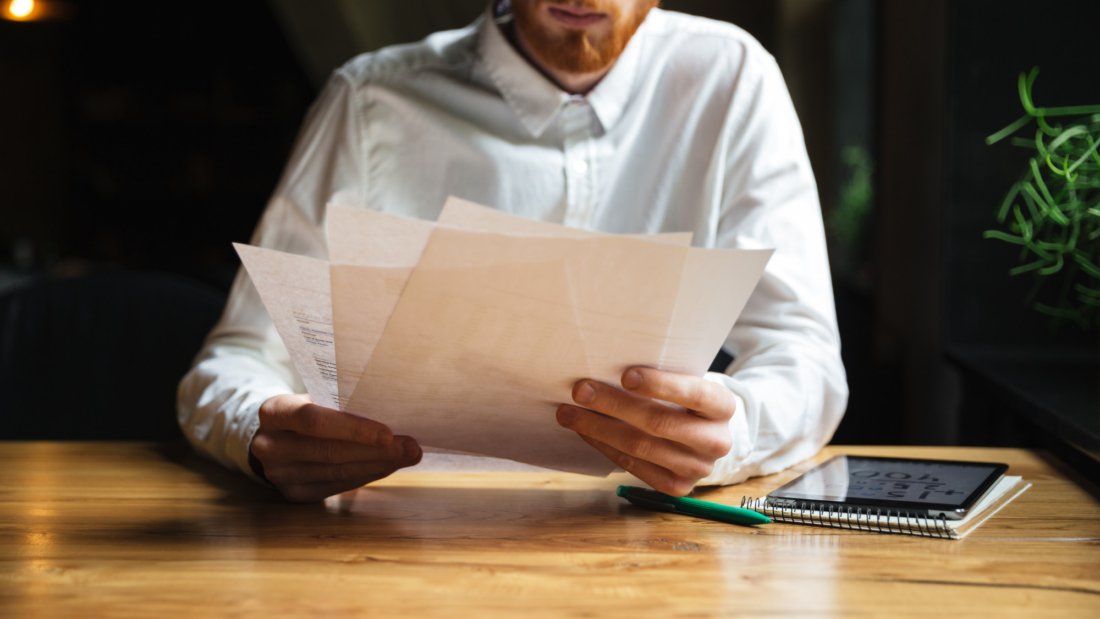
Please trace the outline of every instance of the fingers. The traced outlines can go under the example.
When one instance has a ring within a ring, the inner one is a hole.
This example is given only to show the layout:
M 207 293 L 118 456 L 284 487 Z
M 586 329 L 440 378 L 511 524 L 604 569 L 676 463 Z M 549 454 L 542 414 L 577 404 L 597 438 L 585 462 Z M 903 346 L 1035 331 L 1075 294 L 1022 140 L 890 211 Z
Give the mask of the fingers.
M 673 496 L 684 496 L 692 490 L 697 480 L 680 476 L 662 467 L 647 461 L 637 459 L 611 446 L 594 439 L 582 435 L 581 438 L 605 455 L 610 460 L 625 470 L 648 484 L 657 491 Z
M 358 487 L 369 482 L 386 476 L 401 468 L 390 462 L 354 462 L 334 465 L 300 462 L 274 468 L 267 474 L 272 482 L 285 491 L 297 486 L 332 484 L 342 485 L 346 489 Z
M 702 416 L 712 419 L 729 420 L 735 412 L 736 401 L 732 393 L 721 385 L 703 378 L 643 367 L 634 367 L 626 370 L 622 375 L 621 384 L 629 392 L 646 397 L 673 403 L 684 407 Z
M 715 458 L 701 455 L 685 445 L 650 435 L 643 431 L 617 419 L 568 405 L 562 405 L 558 411 L 558 420 L 561 425 L 575 431 L 584 438 L 594 440 L 632 458 L 640 466 L 651 464 L 666 470 L 683 479 L 698 480 L 710 474 Z
M 685 408 L 623 391 L 595 381 L 583 380 L 574 385 L 573 397 L 576 402 L 586 408 L 620 420 L 652 437 L 658 437 L 689 446 L 691 450 L 701 455 L 716 458 L 723 456 L 729 451 L 731 443 L 727 427 L 728 417 L 711 418 L 695 414 Z
M 626 391 L 591 380 L 580 380 L 573 386 L 573 399 L 581 407 L 563 404 L 558 408 L 558 423 L 573 430 L 611 460 L 660 491 L 675 495 L 686 494 L 697 481 L 709 475 L 718 459 L 728 454 L 732 444 L 729 421 L 735 411 L 736 399 L 726 388 L 702 378 L 637 367 L 625 371 L 621 381 Z
M 303 396 L 277 396 L 265 401 L 259 410 L 260 426 L 265 429 L 293 432 L 319 438 L 332 439 L 382 446 L 389 445 L 393 439 L 392 431 L 383 424 L 358 416 L 313 404 Z
M 380 446 L 333 439 L 321 439 L 281 430 L 272 431 L 266 430 L 257 433 L 252 442 L 251 449 L 255 456 L 266 465 L 273 460 L 335 464 L 354 462 L 385 461 L 416 458 L 420 451 L 416 441 L 409 437 L 404 437 L 391 441 L 388 445 Z
M 423 453 L 416 441 L 408 436 L 394 437 L 391 430 L 384 425 L 374 421 L 313 404 L 306 395 L 281 395 L 266 400 L 259 409 L 260 427 L 250 445 L 251 452 L 263 465 L 264 476 L 289 500 L 299 502 L 317 501 L 338 493 L 353 489 L 391 474 L 398 469 L 419 463 Z
M 280 457 L 272 460 L 270 465 L 265 463 L 265 476 L 288 500 L 298 502 L 314 502 L 335 494 L 353 489 L 385 477 L 402 468 L 418 464 L 423 452 L 412 438 L 403 436 L 396 439 L 394 443 L 409 448 L 398 455 L 331 463 L 293 460 Z M 389 448 L 364 447 L 369 450 L 380 450 Z M 263 436 L 257 435 L 253 442 L 254 448 L 256 443 Z M 315 441 L 329 443 L 335 441 Z
M 352 462 L 336 464 L 328 464 L 305 462 L 296 462 L 274 467 L 269 471 L 265 471 L 270 481 L 281 489 L 289 489 L 296 486 L 327 484 L 341 484 L 347 489 L 354 488 L 389 475 L 403 467 L 396 461 L 372 461 L 368 462 Z

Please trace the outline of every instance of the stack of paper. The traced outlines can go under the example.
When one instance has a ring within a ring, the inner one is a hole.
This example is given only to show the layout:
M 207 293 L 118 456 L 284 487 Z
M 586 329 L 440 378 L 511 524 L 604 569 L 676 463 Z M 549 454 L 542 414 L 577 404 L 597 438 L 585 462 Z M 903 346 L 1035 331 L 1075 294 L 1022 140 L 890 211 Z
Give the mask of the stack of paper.
M 771 250 L 693 249 L 689 234 L 624 236 L 600 234 L 524 219 L 451 197 L 436 222 L 408 219 L 365 209 L 329 205 L 328 214 L 329 262 L 241 244 L 235 246 L 314 402 L 374 419 L 428 447 L 505 458 L 547 468 L 604 475 L 614 467 L 600 454 L 555 422 L 556 405 L 571 401 L 571 388 L 578 379 L 590 378 L 616 385 L 626 367 L 640 365 L 697 375 L 706 371 L 762 274 Z

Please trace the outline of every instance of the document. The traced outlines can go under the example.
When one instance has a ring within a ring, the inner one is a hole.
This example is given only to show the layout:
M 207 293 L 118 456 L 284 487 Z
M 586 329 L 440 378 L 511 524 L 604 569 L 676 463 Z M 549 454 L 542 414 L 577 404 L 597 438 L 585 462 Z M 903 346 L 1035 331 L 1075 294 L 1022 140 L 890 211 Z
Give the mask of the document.
M 690 235 L 609 235 L 527 220 L 465 201 L 449 199 L 436 223 L 414 220 L 365 209 L 329 206 L 329 262 L 242 246 L 237 248 L 314 401 L 388 424 L 395 433 L 411 435 L 427 448 L 504 458 L 551 469 L 601 475 L 614 466 L 572 432 L 557 425 L 555 411 L 558 404 L 571 401 L 572 384 L 585 377 L 616 385 L 624 369 L 637 364 L 702 376 L 713 359 L 764 270 L 771 251 L 690 248 Z M 304 329 L 298 315 L 308 315 L 329 329 L 327 339 Z
M 338 408 L 338 391 L 336 381 L 336 362 L 332 324 L 331 293 L 328 263 L 318 259 L 235 243 L 235 247 L 272 320 L 273 324 L 289 353 L 293 364 L 313 401 L 320 405 L 332 408 Z
M 600 233 L 537 220 L 532 220 L 516 216 L 472 202 L 451 196 L 446 201 L 436 223 L 441 226 L 521 236 L 550 236 L 574 238 L 589 238 L 601 235 Z M 693 234 L 689 232 L 628 235 L 624 236 L 685 246 L 690 246 Z
M 377 345 L 383 330 L 434 227 L 432 222 L 390 215 L 367 209 L 330 204 L 327 210 L 326 230 L 329 241 L 330 275 L 332 284 L 331 309 L 334 339 L 340 343 L 334 352 L 339 409 L 345 410 L 349 399 Z
M 436 224 L 447 227 L 520 236 L 542 236 L 576 238 L 592 238 L 599 233 L 518 217 L 451 196 L 447 201 L 436 223 L 391 215 L 367 209 L 329 204 L 326 226 L 329 240 L 330 274 L 332 284 L 332 318 L 334 338 L 341 343 L 334 351 L 340 409 L 345 409 L 402 291 Z M 691 233 L 669 233 L 656 235 L 637 236 L 687 247 L 691 241 Z

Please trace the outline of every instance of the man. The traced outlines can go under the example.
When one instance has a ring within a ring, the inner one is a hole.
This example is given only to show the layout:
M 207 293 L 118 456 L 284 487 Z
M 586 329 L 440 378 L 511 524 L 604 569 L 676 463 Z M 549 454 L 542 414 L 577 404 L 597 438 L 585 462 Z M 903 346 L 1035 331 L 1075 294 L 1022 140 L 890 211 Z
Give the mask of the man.
M 736 358 L 725 373 L 694 377 L 639 367 L 626 369 L 618 386 L 580 379 L 556 419 L 614 462 L 658 490 L 680 496 L 699 484 L 728 483 L 779 470 L 812 455 L 828 440 L 842 416 L 847 397 L 816 190 L 796 116 L 774 60 L 748 35 L 732 25 L 661 11 L 654 0 L 513 0 L 510 15 L 499 7 L 467 29 L 438 33 L 422 42 L 362 55 L 337 70 L 309 114 L 283 177 L 255 233 L 252 243 L 295 253 L 325 257 L 324 205 L 333 197 L 370 208 L 433 220 L 449 194 L 523 215 L 611 233 L 693 232 L 696 244 L 711 247 L 777 248 L 766 273 L 724 346 Z M 180 425 L 199 451 L 267 479 L 290 500 L 313 501 L 375 480 L 420 461 L 421 449 L 414 437 L 396 435 L 379 423 L 312 404 L 305 395 L 255 291 L 241 272 L 222 319 L 179 389 Z

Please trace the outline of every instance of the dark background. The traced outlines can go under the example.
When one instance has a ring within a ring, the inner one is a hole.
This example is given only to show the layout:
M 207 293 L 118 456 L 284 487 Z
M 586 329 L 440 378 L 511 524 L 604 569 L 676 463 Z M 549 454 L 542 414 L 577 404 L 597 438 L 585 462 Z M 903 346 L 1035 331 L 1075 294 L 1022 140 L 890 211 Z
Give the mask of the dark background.
M 480 0 L 360 3 L 352 20 L 348 1 L 239 0 L 201 9 L 190 3 L 54 1 L 54 19 L 25 23 L 0 20 L 0 383 L 5 438 L 161 438 L 174 435 L 174 386 L 218 312 L 238 263 L 229 243 L 247 240 L 285 161 L 301 119 L 329 70 L 352 54 L 466 23 L 478 15 Z M 664 7 L 732 21 L 753 33 L 779 60 L 798 108 L 819 184 L 828 231 L 851 402 L 835 442 L 1076 446 L 1074 453 L 1100 452 L 1096 334 L 1037 315 L 1024 302 L 1029 282 L 1006 275 L 1016 256 L 1010 247 L 980 238 L 1026 159 L 1010 146 L 987 147 L 982 139 L 1021 115 L 1015 88 L 1017 74 L 1041 66 L 1035 97 L 1044 105 L 1100 104 L 1100 79 L 1093 46 L 1100 2 L 1080 0 L 1045 5 L 1021 1 L 867 0 L 665 1 Z

